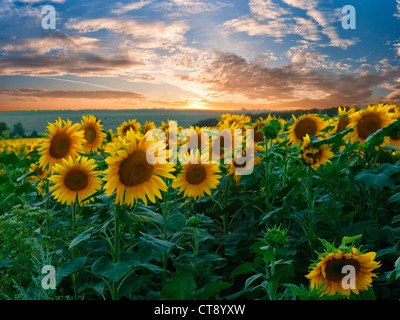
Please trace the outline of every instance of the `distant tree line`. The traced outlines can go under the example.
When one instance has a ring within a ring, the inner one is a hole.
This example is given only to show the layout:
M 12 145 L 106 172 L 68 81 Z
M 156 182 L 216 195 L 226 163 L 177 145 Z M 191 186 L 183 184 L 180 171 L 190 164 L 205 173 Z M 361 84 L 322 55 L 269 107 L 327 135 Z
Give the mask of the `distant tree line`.
M 242 110 L 242 114 L 250 115 L 253 122 L 259 118 L 267 118 L 269 114 L 273 117 L 280 118 L 285 119 L 283 120 L 288 120 L 292 119 L 292 115 L 298 117 L 304 114 L 324 114 L 330 117 L 334 116 L 338 114 L 338 108 L 336 107 L 325 109 L 310 109 L 304 110 L 304 109 L 284 111 L 268 111 L 256 113 L 251 113 L 246 110 Z M 193 125 L 201 127 L 204 126 L 208 126 L 213 127 L 218 123 L 219 119 L 215 118 L 212 118 L 199 121 Z
M 6 123 L 2 122 L 0 122 L 0 138 L 4 139 L 8 139 L 12 138 L 16 139 L 17 138 L 34 138 L 39 137 L 39 136 L 36 130 L 33 130 L 31 134 L 29 135 L 25 134 L 25 129 L 20 121 L 18 123 L 13 125 L 13 129 L 11 131 L 8 127 Z

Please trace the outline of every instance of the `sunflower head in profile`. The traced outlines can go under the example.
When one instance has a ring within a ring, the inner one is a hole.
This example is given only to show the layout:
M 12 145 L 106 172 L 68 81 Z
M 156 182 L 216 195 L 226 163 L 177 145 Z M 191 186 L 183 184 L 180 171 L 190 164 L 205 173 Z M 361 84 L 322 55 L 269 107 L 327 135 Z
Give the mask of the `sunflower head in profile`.
M 366 109 L 360 110 L 350 115 L 351 124 L 350 122 L 349 127 L 354 127 L 354 131 L 348 135 L 352 143 L 358 142 L 364 143 L 367 138 L 372 134 L 381 129 L 385 127 L 394 121 L 394 117 L 395 113 L 388 113 L 389 106 L 382 104 L 375 105 L 369 105 Z
M 298 118 L 293 115 L 292 116 L 294 120 L 293 124 L 288 131 L 290 143 L 292 144 L 296 144 L 303 140 L 306 135 L 313 136 L 317 136 L 321 134 L 323 129 L 327 126 L 326 121 L 319 117 L 314 114 L 306 114 L 308 115 L 303 115 Z
M 393 105 L 389 105 L 388 112 L 389 113 L 400 113 L 400 109 L 398 105 L 396 104 L 391 104 Z
M 47 178 L 48 176 L 48 170 L 45 169 L 40 167 L 38 163 L 32 163 L 28 171 L 31 172 L 35 173 L 34 174 L 29 176 L 29 182 L 33 183 L 34 182 L 39 180 L 43 180 Z
M 154 203 L 156 201 L 155 197 L 162 198 L 160 191 L 167 191 L 167 186 L 162 177 L 172 179 L 175 177 L 170 173 L 175 171 L 175 165 L 167 163 L 163 164 L 149 160 L 153 159 L 151 155 L 166 159 L 167 155 L 163 141 L 146 141 L 146 138 L 138 139 L 134 132 L 130 130 L 125 137 L 114 140 L 113 146 L 108 149 L 111 153 L 106 159 L 108 167 L 105 171 L 106 176 L 103 178 L 106 182 L 104 188 L 107 195 L 110 195 L 115 192 L 116 196 L 115 203 L 120 205 L 124 204 L 131 207 L 140 199 L 147 205 L 147 199 Z
M 49 133 L 48 137 L 42 142 L 39 152 L 41 156 L 39 160 L 39 166 L 42 168 L 48 168 L 51 172 L 53 167 L 56 163 L 62 163 L 63 159 L 72 158 L 76 157 L 78 153 L 83 151 L 83 145 L 85 142 L 82 131 L 80 131 L 80 125 L 79 123 L 72 125 L 70 120 L 65 121 L 59 118 L 55 123 L 49 123 L 47 129 Z
M 96 169 L 95 160 L 82 156 L 80 157 L 64 159 L 61 164 L 56 164 L 54 169 L 56 173 L 52 174 L 48 180 L 54 184 L 49 189 L 52 193 L 54 198 L 60 203 L 69 205 L 73 204 L 77 200 L 80 204 L 83 200 L 101 189 L 101 180 L 98 176 L 100 172 L 94 170 Z
M 130 130 L 133 130 L 136 134 L 140 134 L 141 124 L 134 119 L 132 120 L 124 121 L 117 129 L 117 134 L 122 137 L 126 135 Z
M 203 156 L 202 157 L 198 151 L 190 153 L 188 164 L 183 165 L 182 171 L 178 175 L 172 184 L 172 188 L 179 189 L 181 194 L 183 192 L 185 197 L 192 197 L 196 200 L 198 198 L 204 197 L 205 193 L 211 196 L 211 190 L 216 188 L 221 177 L 218 173 L 220 173 L 219 164 L 209 164 L 207 158 Z
M 324 145 L 317 147 L 312 147 L 310 138 L 308 134 L 303 138 L 303 143 L 299 157 L 301 158 L 309 165 L 315 170 L 319 169 L 321 165 L 325 165 L 326 163 L 330 162 L 330 159 L 335 156 L 328 145 Z
M 338 109 L 338 116 L 335 120 L 335 122 L 333 132 L 331 132 L 332 135 L 343 131 L 350 127 L 349 126 L 349 125 L 351 121 L 349 117 L 349 115 L 353 114 L 355 112 L 355 108 L 349 109 L 347 111 L 346 107 L 343 107 L 339 106 Z
M 101 146 L 107 135 L 103 131 L 103 126 L 100 121 L 96 119 L 94 115 L 82 116 L 81 126 L 81 130 L 83 131 L 85 142 L 83 148 L 86 153 L 96 152 Z
M 333 295 L 337 293 L 348 296 L 352 292 L 359 295 L 359 291 L 368 290 L 368 287 L 371 287 L 372 277 L 376 277 L 376 274 L 371 272 L 379 267 L 381 263 L 374 261 L 376 254 L 375 252 L 370 252 L 361 254 L 357 248 L 353 247 L 345 250 L 334 250 L 334 252 L 326 252 L 320 256 L 320 261 L 314 264 L 310 273 L 305 276 L 311 281 L 311 289 L 322 289 L 322 295 L 326 294 Z M 355 288 L 347 287 L 343 286 L 343 279 L 347 273 L 342 271 L 345 266 L 353 267 L 355 271 Z
M 141 128 L 141 133 L 144 135 L 151 130 L 155 129 L 157 128 L 154 122 L 152 121 L 146 121 L 142 129 Z

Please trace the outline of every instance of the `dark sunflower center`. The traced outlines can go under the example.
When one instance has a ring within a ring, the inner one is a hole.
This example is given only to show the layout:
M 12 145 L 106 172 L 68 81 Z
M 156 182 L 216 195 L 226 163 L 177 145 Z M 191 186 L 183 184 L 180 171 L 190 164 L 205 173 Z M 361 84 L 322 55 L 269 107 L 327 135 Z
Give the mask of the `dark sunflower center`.
M 135 126 L 131 125 L 128 125 L 124 127 L 122 131 L 124 135 L 132 128 L 133 131 L 136 132 L 136 130 Z
M 337 132 L 341 132 L 345 130 L 349 124 L 350 123 L 350 119 L 346 117 L 343 117 L 339 119 L 337 128 Z
M 70 150 L 71 144 L 71 138 L 65 133 L 57 133 L 52 139 L 50 145 L 49 152 L 52 157 L 57 159 L 64 158 L 67 156 Z
M 219 153 L 221 157 L 225 156 L 225 154 L 229 151 L 225 151 L 224 149 L 228 149 L 231 147 L 232 143 L 233 142 L 228 139 L 225 139 L 225 138 L 222 134 L 219 138 L 219 149 L 217 148 L 217 144 L 213 142 L 212 151 L 214 154 L 218 154 Z
M 390 136 L 390 137 L 392 140 L 396 140 L 396 141 L 400 140 L 400 132 L 398 132 L 398 134 L 394 136 Z
M 256 143 L 263 142 L 264 140 L 264 136 L 262 131 L 260 130 L 262 129 L 261 125 L 259 125 L 255 128 L 254 137 L 254 142 Z
M 74 191 L 78 191 L 82 190 L 86 188 L 88 184 L 88 177 L 87 173 L 79 169 L 73 169 L 67 173 L 64 178 L 64 184 L 69 190 Z
M 311 119 L 306 118 L 299 121 L 294 130 L 295 134 L 298 139 L 302 141 L 303 139 L 307 134 L 311 136 L 315 136 L 317 133 L 317 125 L 315 121 Z
M 381 118 L 377 115 L 373 114 L 368 114 L 364 116 L 363 116 L 361 120 L 358 122 L 357 127 L 359 137 L 365 140 L 369 135 L 374 133 L 378 130 L 382 128 L 382 122 Z
M 202 164 L 190 164 L 187 169 L 186 171 L 186 175 L 185 177 L 188 182 L 193 185 L 197 185 L 201 183 L 205 180 L 207 175 L 206 170 Z
M 360 265 L 356 260 L 350 259 L 346 259 L 342 258 L 344 259 L 334 259 L 330 261 L 327 262 L 325 271 L 327 280 L 337 282 L 342 281 L 343 277 L 346 276 L 346 273 L 342 273 L 343 267 L 348 266 L 352 266 L 356 269 L 356 275 L 360 269 Z
M 97 136 L 96 131 L 93 127 L 87 127 L 85 130 L 85 140 L 86 138 L 87 142 L 92 143 L 95 141 Z
M 153 166 L 149 164 L 146 158 L 146 153 L 142 151 L 135 151 L 126 158 L 126 159 L 121 162 L 118 173 L 121 183 L 128 187 L 139 185 L 149 180 L 153 172 Z

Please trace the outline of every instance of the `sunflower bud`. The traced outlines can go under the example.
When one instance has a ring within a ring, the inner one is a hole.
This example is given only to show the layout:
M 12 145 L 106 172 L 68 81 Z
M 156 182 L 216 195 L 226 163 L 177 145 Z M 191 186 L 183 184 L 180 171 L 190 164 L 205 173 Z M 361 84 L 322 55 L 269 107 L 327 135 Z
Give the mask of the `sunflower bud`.
M 279 120 L 277 119 L 273 119 L 266 123 L 262 130 L 265 138 L 267 141 L 270 140 L 276 139 L 281 129 L 281 124 Z
M 191 217 L 188 221 L 188 226 L 196 228 L 194 227 L 198 227 L 198 226 L 200 223 L 200 219 L 197 217 Z
M 264 238 L 268 245 L 273 248 L 280 249 L 284 248 L 286 245 L 288 241 L 287 233 L 288 229 L 281 229 L 280 225 L 279 227 L 278 227 L 274 226 L 273 228 L 267 228 L 267 230 L 264 234 Z

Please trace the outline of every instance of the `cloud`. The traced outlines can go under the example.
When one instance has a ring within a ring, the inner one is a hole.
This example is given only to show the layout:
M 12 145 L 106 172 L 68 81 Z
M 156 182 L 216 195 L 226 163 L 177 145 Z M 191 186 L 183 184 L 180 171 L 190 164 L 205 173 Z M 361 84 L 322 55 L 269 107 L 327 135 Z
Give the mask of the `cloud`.
M 289 35 L 299 35 L 304 39 L 318 43 L 319 46 L 328 46 L 337 47 L 345 49 L 357 43 L 357 39 L 341 39 L 338 34 L 336 29 L 332 24 L 339 21 L 338 11 L 330 9 L 326 10 L 317 9 L 318 2 L 311 0 L 282 0 L 289 6 L 306 11 L 306 17 L 298 16 L 289 8 L 284 8 L 269 0 L 250 0 L 249 5 L 252 16 L 247 15 L 236 19 L 229 20 L 222 24 L 222 31 L 226 33 L 241 32 L 245 32 L 250 36 L 268 36 L 276 38 L 276 42 L 281 42 L 283 38 Z M 331 41 L 327 44 L 322 42 L 326 36 Z
M 27 99 L 25 100 L 34 99 L 146 99 L 143 95 L 138 93 L 125 91 L 114 91 L 98 90 L 94 91 L 74 90 L 56 90 L 36 89 L 24 88 L 22 89 L 0 89 L 0 96 L 6 96 L 11 97 L 15 99 Z
M 159 9 L 169 13 L 169 16 L 175 17 L 178 16 L 199 14 L 211 12 L 215 12 L 220 9 L 231 5 L 231 4 L 218 1 L 211 1 L 189 0 L 172 0 L 168 1 L 162 1 L 154 5 L 153 8 Z
M 394 13 L 394 17 L 398 18 L 399 20 L 400 18 L 400 0 L 396 0 L 396 12 Z
M 385 88 L 392 91 L 392 92 L 388 94 L 386 98 L 389 102 L 398 103 L 400 102 L 400 78 L 398 78 L 391 84 L 386 86 Z
M 251 13 L 257 17 L 257 18 L 261 20 L 266 19 L 275 19 L 281 17 L 282 15 L 286 15 L 290 13 L 289 11 L 281 7 L 275 3 L 274 4 L 272 0 L 250 0 L 249 2 L 249 6 Z
M 42 34 L 42 36 L 38 38 L 28 38 L 18 41 L 9 42 L 2 47 L 2 50 L 7 53 L 12 52 L 27 52 L 42 55 L 53 51 L 74 52 L 86 52 L 101 48 L 105 44 L 98 39 L 94 38 L 77 36 L 78 35 L 69 35 L 51 32 Z
M 251 63 L 233 53 L 215 52 L 213 58 L 209 63 L 209 68 L 205 69 L 195 78 L 186 77 L 185 80 L 200 83 L 216 95 L 223 96 L 224 94 L 242 96 L 250 100 L 262 100 L 267 104 L 285 104 L 285 106 L 300 107 L 324 107 L 342 105 L 369 103 L 373 96 L 373 88 L 377 85 L 394 78 L 400 74 L 395 71 L 376 73 L 366 72 L 361 74 L 337 73 L 327 70 L 307 70 L 299 64 L 292 64 L 275 68 L 270 68 Z
M 135 41 L 135 46 L 139 48 L 150 48 L 154 49 L 159 48 L 167 49 L 185 41 L 185 33 L 189 30 L 189 26 L 184 21 L 175 21 L 171 23 L 161 22 L 163 21 L 147 22 L 124 19 L 106 18 L 102 18 L 100 19 L 93 19 L 83 20 L 71 19 L 66 23 L 66 27 L 72 30 L 76 30 L 81 33 L 87 33 L 96 32 L 103 29 L 130 37 L 130 39 Z
M 138 1 L 127 4 L 124 5 L 123 3 L 119 2 L 116 3 L 117 8 L 111 11 L 113 13 L 119 15 L 135 10 L 138 10 L 151 3 L 153 2 L 150 0 L 141 0 L 139 1 Z
M 142 62 L 123 56 L 109 57 L 103 57 L 92 54 L 79 54 L 67 56 L 26 55 L 6 57 L 0 61 L 0 73 L 3 75 L 20 75 L 60 76 L 68 74 L 82 76 L 120 76 L 143 64 Z

